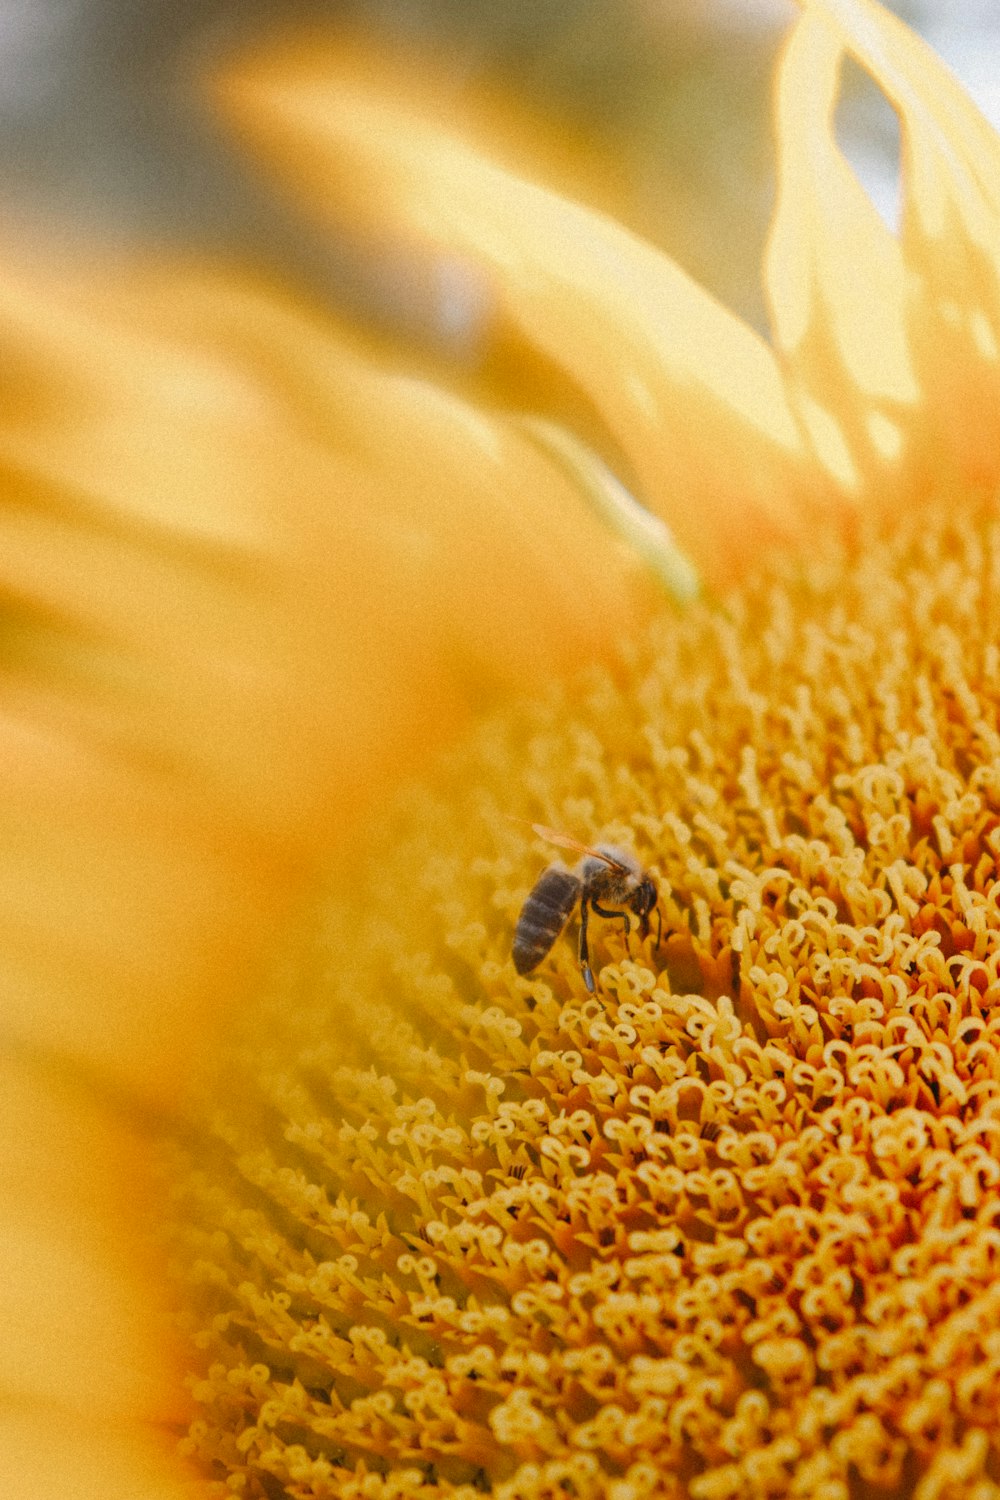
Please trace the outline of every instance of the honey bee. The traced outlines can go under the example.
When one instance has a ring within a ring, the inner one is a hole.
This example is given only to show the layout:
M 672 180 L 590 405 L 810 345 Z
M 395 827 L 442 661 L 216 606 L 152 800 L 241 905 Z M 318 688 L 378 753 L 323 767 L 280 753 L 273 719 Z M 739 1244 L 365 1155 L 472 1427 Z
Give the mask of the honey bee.
M 641 939 L 649 934 L 651 913 L 657 908 L 658 893 L 651 876 L 641 866 L 633 854 L 612 845 L 600 845 L 593 848 L 539 824 L 531 825 L 536 834 L 551 844 L 578 852 L 582 857 L 572 871 L 559 862 L 551 864 L 540 875 L 522 907 L 515 931 L 512 956 L 518 974 L 527 975 L 545 958 L 564 929 L 579 900 L 580 908 L 579 963 L 588 992 L 594 993 L 595 983 L 589 960 L 588 921 L 590 910 L 605 918 L 620 917 L 627 937 L 631 928 L 629 912 L 637 917 Z

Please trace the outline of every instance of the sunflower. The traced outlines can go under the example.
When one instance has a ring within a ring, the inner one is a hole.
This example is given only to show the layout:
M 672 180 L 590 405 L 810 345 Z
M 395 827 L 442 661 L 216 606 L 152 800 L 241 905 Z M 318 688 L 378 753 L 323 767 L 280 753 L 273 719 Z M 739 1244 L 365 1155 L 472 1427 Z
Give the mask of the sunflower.
M 780 191 L 765 271 L 775 334 L 770 346 L 621 228 L 495 166 L 350 61 L 288 51 L 233 69 L 220 88 L 229 113 L 321 215 L 482 267 L 511 343 L 539 356 L 586 410 L 574 432 L 470 404 L 403 371 L 270 284 L 196 267 L 121 266 L 115 283 L 8 269 L 1 302 L 10 353 L 4 421 L 9 863 L 6 887 L 8 1191 L 7 1473 L 10 1493 L 180 1493 L 173 1432 L 198 1408 L 181 1448 L 207 1488 L 252 1495 L 780 1495 L 992 1496 L 998 1489 L 994 1027 L 997 791 L 997 141 L 931 54 L 874 4 L 816 0 L 793 27 L 778 81 Z M 643 938 L 594 923 L 592 997 L 564 941 L 525 979 L 508 964 L 509 933 L 546 852 L 507 813 L 636 849 L 656 882 L 661 929 Z M 845 54 L 871 72 L 901 118 L 904 200 L 899 237 L 884 228 L 836 150 L 831 120 Z M 373 797 L 493 685 L 493 708 L 421 791 L 392 804 L 377 861 L 338 886 L 289 960 L 290 917 L 342 834 L 374 823 Z M 149 1142 L 177 1135 L 175 1260 L 185 1288 L 184 1348 L 166 1353 L 155 1257 L 140 1233 L 150 1216 Z M 271 990 L 217 1086 L 212 1114 L 177 1125 L 185 1078 L 270 958 Z M 648 560 L 686 604 L 664 616 Z M 693 603 L 689 555 L 710 591 Z

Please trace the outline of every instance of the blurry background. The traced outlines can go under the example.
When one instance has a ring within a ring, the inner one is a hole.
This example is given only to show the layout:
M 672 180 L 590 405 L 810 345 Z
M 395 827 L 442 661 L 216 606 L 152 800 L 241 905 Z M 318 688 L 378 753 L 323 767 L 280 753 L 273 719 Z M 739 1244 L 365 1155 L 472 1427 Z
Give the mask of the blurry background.
M 435 310 L 411 305 L 422 293 L 373 283 L 342 247 L 317 244 L 244 163 L 195 97 L 190 81 L 199 68 L 269 27 L 323 21 L 362 29 L 386 48 L 413 41 L 434 51 L 455 94 L 485 81 L 507 89 L 614 169 L 618 202 L 629 225 L 658 243 L 718 296 L 760 325 L 764 322 L 757 275 L 774 186 L 768 90 L 775 56 L 794 9 L 789 0 L 0 0 L 0 128 L 5 206 L 39 234 L 61 239 L 102 237 L 241 253 L 368 315 L 426 332 Z M 945 56 L 993 120 L 1000 120 L 1000 7 L 992 0 L 900 0 L 893 6 Z M 840 119 L 841 141 L 884 215 L 891 221 L 896 198 L 896 117 L 859 72 L 849 77 Z

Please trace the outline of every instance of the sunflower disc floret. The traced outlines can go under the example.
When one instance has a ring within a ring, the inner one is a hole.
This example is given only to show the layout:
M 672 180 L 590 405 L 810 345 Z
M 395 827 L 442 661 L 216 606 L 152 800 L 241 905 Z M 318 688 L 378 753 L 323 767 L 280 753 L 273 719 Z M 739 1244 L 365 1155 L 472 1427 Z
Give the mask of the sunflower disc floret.
M 177 1168 L 176 1261 L 194 1355 L 194 1420 L 184 1448 L 227 1494 L 374 1500 L 406 1496 L 698 1500 L 1000 1497 L 1000 532 L 991 511 L 945 521 L 940 508 L 752 579 L 725 600 L 643 626 L 620 662 L 480 729 L 431 786 L 394 809 L 370 876 L 326 904 L 314 942 L 253 1027 L 210 1125 L 214 1149 Z M 587 995 L 569 940 L 524 980 L 508 960 L 516 913 L 547 854 L 510 813 L 635 848 L 658 882 L 665 934 L 639 945 L 609 921 L 591 933 L 598 993 Z

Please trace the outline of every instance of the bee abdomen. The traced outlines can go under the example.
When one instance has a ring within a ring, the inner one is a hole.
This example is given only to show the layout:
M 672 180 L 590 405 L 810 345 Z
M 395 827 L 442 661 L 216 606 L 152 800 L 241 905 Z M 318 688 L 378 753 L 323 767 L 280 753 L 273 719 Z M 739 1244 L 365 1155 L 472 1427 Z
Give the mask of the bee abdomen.
M 512 953 L 515 968 L 519 974 L 526 975 L 538 965 L 551 949 L 566 923 L 579 896 L 581 883 L 577 875 L 559 866 L 551 866 L 543 872 L 530 893 L 522 909 L 515 932 Z

